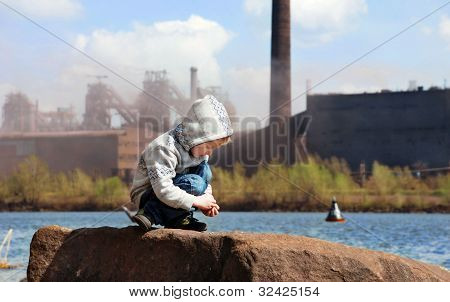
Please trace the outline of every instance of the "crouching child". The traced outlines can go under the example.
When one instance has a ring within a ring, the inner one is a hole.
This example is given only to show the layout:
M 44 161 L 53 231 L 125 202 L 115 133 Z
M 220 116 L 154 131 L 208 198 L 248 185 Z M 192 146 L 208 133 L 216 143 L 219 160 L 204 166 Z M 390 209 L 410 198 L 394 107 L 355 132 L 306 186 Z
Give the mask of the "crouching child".
M 228 114 L 223 104 L 211 95 L 207 95 L 202 99 L 195 101 L 188 112 L 187 116 L 173 129 L 161 135 L 147 145 L 140 156 L 130 193 L 131 200 L 140 208 L 133 219 L 144 231 L 150 230 L 153 225 L 161 225 L 167 228 L 174 228 L 199 231 L 207 230 L 207 225 L 193 217 L 193 211 L 197 209 L 201 210 L 205 216 L 213 217 L 217 215 L 220 208 L 213 196 L 211 184 L 212 173 L 208 164 L 208 160 L 213 151 L 231 140 L 233 132 Z

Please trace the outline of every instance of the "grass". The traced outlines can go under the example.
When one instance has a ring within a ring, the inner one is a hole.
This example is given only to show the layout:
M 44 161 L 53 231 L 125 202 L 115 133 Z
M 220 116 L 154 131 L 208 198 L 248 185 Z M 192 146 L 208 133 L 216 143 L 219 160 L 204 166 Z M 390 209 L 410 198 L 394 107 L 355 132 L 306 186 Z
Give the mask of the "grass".
M 324 160 L 312 155 L 307 163 L 300 163 L 290 166 L 285 166 L 274 162 L 266 167 L 260 166 L 252 176 L 246 176 L 244 167 L 238 163 L 230 170 L 213 167 L 213 194 L 223 210 L 234 211 L 324 211 L 328 209 L 332 196 L 336 196 L 342 211 L 402 212 L 450 212 L 450 174 L 441 174 L 418 180 L 407 167 L 387 167 L 375 161 L 372 167 L 372 174 L 362 186 L 354 180 L 350 169 L 345 161 L 334 157 Z M 57 211 L 112 210 L 129 201 L 128 187 L 118 177 L 94 178 L 78 169 L 67 173 L 51 173 L 46 164 L 35 156 L 31 156 L 23 161 L 11 176 L 0 180 L 0 210 L 53 210 Z
M 336 196 L 341 208 L 348 211 L 411 212 L 423 211 L 428 212 L 450 212 L 450 174 L 443 174 L 422 179 L 417 179 L 408 168 L 395 167 L 391 168 L 374 161 L 372 169 L 372 174 L 362 186 L 353 179 L 350 169 L 345 161 L 334 158 L 323 160 L 316 156 L 310 158 L 308 163 L 298 163 L 289 167 L 274 163 L 270 164 L 267 168 L 260 166 L 255 174 L 245 177 L 242 167 L 238 166 L 230 171 L 225 171 L 219 168 L 213 168 L 213 181 L 214 195 L 218 194 L 216 199 L 220 200 L 222 209 L 231 210 L 275 210 L 322 211 L 328 208 L 332 196 Z
M 7 210 L 58 210 L 62 211 L 71 210 L 110 210 L 116 208 L 127 201 L 129 197 L 127 186 L 117 177 L 101 178 L 93 178 L 82 171 L 78 169 L 68 173 L 60 173 L 52 174 L 49 170 L 47 164 L 35 156 L 31 156 L 20 163 L 14 173 L 9 177 L 0 181 L 0 209 Z

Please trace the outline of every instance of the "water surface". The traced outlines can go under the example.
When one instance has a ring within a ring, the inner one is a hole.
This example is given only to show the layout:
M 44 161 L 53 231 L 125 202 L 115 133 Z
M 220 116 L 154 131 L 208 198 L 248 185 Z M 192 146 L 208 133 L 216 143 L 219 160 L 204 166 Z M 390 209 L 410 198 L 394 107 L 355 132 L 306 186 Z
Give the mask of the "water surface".
M 342 243 L 354 246 L 389 252 L 430 263 L 437 264 L 450 269 L 450 214 L 428 214 L 358 213 L 345 213 L 346 217 L 355 222 L 348 221 L 344 223 L 328 223 L 324 221 L 326 213 L 279 213 L 257 212 L 224 212 L 216 217 L 211 218 L 196 214 L 198 218 L 208 223 L 210 231 L 240 231 L 264 233 L 277 233 L 301 235 Z M 0 241 L 9 228 L 13 228 L 14 232 L 8 259 L 10 263 L 23 265 L 19 268 L 10 270 L 0 270 L 0 281 L 18 281 L 26 277 L 26 267 L 29 255 L 29 245 L 34 232 L 42 226 L 54 224 L 72 228 L 110 226 L 115 227 L 124 227 L 131 224 L 124 213 L 118 212 L 18 212 L 9 213 L 0 213 Z

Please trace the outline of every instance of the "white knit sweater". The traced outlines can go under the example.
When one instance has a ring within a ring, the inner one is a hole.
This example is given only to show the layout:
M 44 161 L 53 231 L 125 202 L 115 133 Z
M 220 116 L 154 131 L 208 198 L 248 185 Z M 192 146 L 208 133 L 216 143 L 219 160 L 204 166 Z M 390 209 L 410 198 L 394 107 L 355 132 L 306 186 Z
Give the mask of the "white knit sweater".
M 187 115 L 177 127 L 161 135 L 147 145 L 141 154 L 138 163 L 130 193 L 131 200 L 138 206 L 141 197 L 145 190 L 152 188 L 159 199 L 170 207 L 190 210 L 196 197 L 174 185 L 172 179 L 177 174 L 184 174 L 188 168 L 199 165 L 203 161 L 208 159 L 208 155 L 196 158 L 190 155 L 189 151 L 193 146 L 232 135 L 233 131 L 231 125 L 228 115 L 224 106 L 211 95 L 207 95 L 202 99 L 195 101 L 191 107 Z M 208 190 L 211 191 L 210 185 Z

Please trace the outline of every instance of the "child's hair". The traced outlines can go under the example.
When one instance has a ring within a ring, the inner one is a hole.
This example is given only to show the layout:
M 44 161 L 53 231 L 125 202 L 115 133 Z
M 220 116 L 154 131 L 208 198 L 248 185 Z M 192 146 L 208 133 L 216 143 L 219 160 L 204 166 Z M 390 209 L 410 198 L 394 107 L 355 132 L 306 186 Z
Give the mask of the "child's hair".
M 231 136 L 228 136 L 220 139 L 214 140 L 218 142 L 218 146 L 221 146 L 226 144 L 230 142 L 231 140 Z
M 214 140 L 207 142 L 206 142 L 203 144 L 213 143 L 213 142 L 217 144 L 216 148 L 217 148 L 230 142 L 231 140 L 231 136 L 228 136 L 226 137 Z M 189 152 L 193 151 L 192 150 L 192 148 L 191 148 Z

